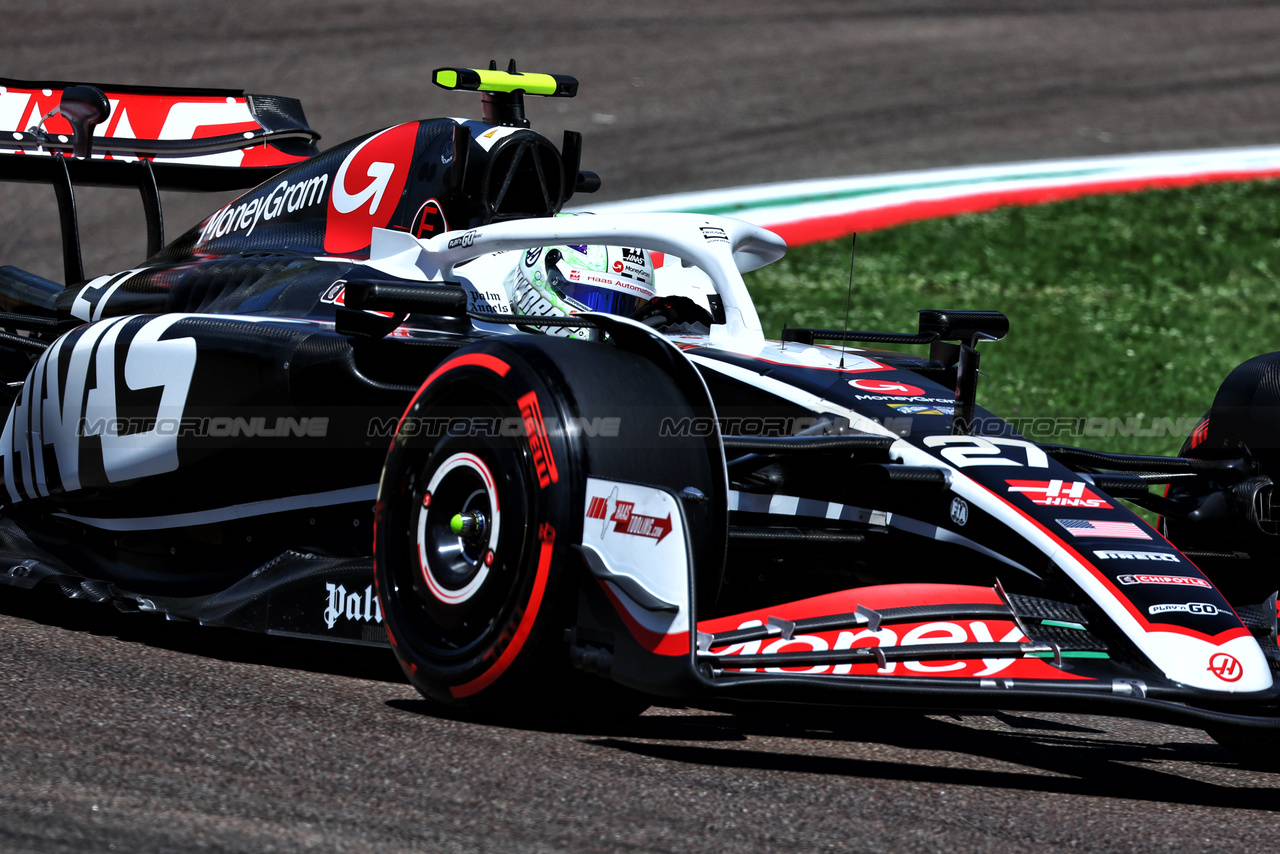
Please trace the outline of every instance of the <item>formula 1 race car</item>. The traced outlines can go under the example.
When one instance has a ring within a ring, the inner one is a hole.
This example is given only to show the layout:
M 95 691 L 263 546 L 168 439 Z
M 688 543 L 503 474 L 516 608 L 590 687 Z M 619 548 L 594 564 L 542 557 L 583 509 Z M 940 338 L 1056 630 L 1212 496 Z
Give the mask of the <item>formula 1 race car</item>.
M 741 275 L 782 257 L 786 245 L 769 231 L 729 218 L 688 214 L 557 215 L 570 198 L 600 185 L 580 167 L 581 137 L 567 132 L 559 148 L 527 127 L 524 96 L 572 97 L 575 79 L 511 70 L 437 69 L 437 85 L 482 93 L 483 121 L 419 120 L 384 129 L 321 152 L 296 100 L 228 91 L 90 86 L 0 80 L 0 179 L 53 183 L 62 215 L 65 286 L 8 266 L 0 268 L 0 364 L 13 402 L 1 436 L 0 582 L 6 591 L 43 590 L 216 626 L 391 647 L 412 684 L 436 703 L 482 709 L 561 704 L 604 711 L 652 695 L 694 703 L 736 699 L 936 709 L 1044 709 L 1122 715 L 1203 727 L 1224 743 L 1276 757 L 1278 714 L 1276 446 L 1279 353 L 1259 357 L 1232 372 L 1180 457 L 1122 456 L 1030 441 L 976 403 L 978 343 L 1003 338 L 1009 325 L 999 312 L 924 310 L 914 334 L 786 328 L 781 341 L 767 341 Z M 137 267 L 86 281 L 80 262 L 73 184 L 139 188 L 148 219 L 148 258 Z M 550 271 L 561 251 L 608 247 L 613 291 L 625 276 L 652 296 L 623 311 L 607 300 L 565 316 L 541 316 L 507 287 L 513 268 Z M 166 245 L 157 191 L 253 188 Z M 819 342 L 928 346 L 916 354 Z M 1121 501 L 1160 514 L 1156 528 Z

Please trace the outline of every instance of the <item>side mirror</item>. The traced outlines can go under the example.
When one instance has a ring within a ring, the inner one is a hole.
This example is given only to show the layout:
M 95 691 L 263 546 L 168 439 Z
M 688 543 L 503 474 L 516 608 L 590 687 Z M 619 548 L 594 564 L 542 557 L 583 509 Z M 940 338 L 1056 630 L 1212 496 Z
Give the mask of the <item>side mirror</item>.
M 76 159 L 86 159 L 91 156 L 92 140 L 92 129 L 107 119 L 110 113 L 110 104 L 104 93 L 96 87 L 84 85 L 77 85 L 65 88 L 59 106 L 59 112 L 71 125 L 73 132 L 73 154 Z

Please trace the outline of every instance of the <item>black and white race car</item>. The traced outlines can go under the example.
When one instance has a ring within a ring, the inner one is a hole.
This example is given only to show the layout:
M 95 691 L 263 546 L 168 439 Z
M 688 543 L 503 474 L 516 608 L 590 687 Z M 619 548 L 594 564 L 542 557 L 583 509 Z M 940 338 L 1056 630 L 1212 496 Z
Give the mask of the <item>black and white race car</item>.
M 62 212 L 65 286 L 8 266 L 0 268 L 0 360 L 12 401 L 1 439 L 0 581 L 7 595 L 44 591 L 210 625 L 392 647 L 410 681 L 429 699 L 456 706 L 619 705 L 620 690 L 693 702 L 733 698 L 921 708 L 1028 708 L 1085 711 L 1202 726 L 1225 742 L 1274 753 L 1280 731 L 1274 514 L 1276 353 L 1234 370 L 1181 457 L 1128 457 L 1030 441 L 976 403 L 978 344 L 1005 336 L 1008 321 L 998 312 L 924 310 L 914 334 L 795 329 L 767 341 L 741 274 L 779 259 L 786 247 L 772 232 L 732 219 L 683 213 L 555 217 L 569 199 L 600 184 L 579 166 L 581 137 L 568 132 L 559 148 L 527 127 L 524 95 L 573 96 L 577 81 L 561 76 L 450 68 L 434 73 L 440 86 L 483 92 L 484 120 L 413 120 L 319 152 L 297 101 L 242 92 L 89 86 L 0 80 L 0 178 L 53 184 Z M 536 325 L 588 331 L 576 337 L 533 333 L 503 284 L 513 264 L 555 246 L 599 246 L 652 254 L 657 295 L 636 318 L 592 311 Z M 148 219 L 148 258 L 134 268 L 86 280 L 80 265 L 73 185 L 138 187 Z M 157 190 L 253 188 L 166 244 Z M 915 354 L 818 342 L 929 346 Z M 1161 515 L 1155 528 L 1125 502 Z

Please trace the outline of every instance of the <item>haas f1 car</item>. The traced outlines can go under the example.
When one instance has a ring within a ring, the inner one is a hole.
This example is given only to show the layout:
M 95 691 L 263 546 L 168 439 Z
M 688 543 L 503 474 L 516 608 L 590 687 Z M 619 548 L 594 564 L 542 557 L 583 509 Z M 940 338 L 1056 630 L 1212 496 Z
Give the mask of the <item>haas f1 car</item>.
M 573 78 L 516 72 L 440 68 L 437 85 L 481 93 L 484 120 L 426 119 L 383 129 L 319 153 L 298 101 L 231 91 L 95 86 L 0 80 L 0 178 L 53 184 L 62 221 L 65 286 L 10 266 L 0 268 L 0 360 L 12 401 L 1 439 L 0 582 L 7 594 L 39 590 L 210 625 L 391 647 L 412 684 L 436 703 L 476 708 L 564 703 L 601 711 L 653 696 L 694 703 L 738 699 L 929 709 L 1013 708 L 1085 711 L 1194 725 L 1254 755 L 1277 755 L 1278 711 L 1276 453 L 1280 354 L 1263 355 L 1233 370 L 1179 457 L 1126 456 L 1034 442 L 976 404 L 978 344 L 1003 338 L 1009 325 L 999 312 L 924 310 L 914 334 L 785 328 L 782 341 L 767 340 L 741 275 L 782 257 L 786 245 L 771 232 L 735 219 L 687 214 L 558 215 L 569 198 L 600 186 L 580 165 L 581 136 L 568 132 L 559 146 L 528 128 L 525 96 L 572 97 Z M 78 184 L 137 188 L 147 222 L 148 257 L 135 268 L 87 280 L 81 267 L 73 187 Z M 653 294 L 628 313 L 597 302 L 563 316 L 541 316 L 509 289 L 511 270 L 555 267 L 555 248 L 609 247 L 604 268 L 569 273 Z M 166 244 L 158 190 L 249 190 Z

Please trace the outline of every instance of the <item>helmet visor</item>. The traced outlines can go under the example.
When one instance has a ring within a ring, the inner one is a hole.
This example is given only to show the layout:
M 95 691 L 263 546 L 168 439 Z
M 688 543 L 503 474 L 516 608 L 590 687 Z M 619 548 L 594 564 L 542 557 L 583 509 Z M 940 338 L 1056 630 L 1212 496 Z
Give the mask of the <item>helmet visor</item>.
M 647 296 L 620 291 L 609 287 L 593 285 L 588 283 L 570 281 L 556 271 L 549 276 L 551 284 L 567 298 L 583 306 L 590 311 L 630 317 L 638 311 L 648 300 Z

